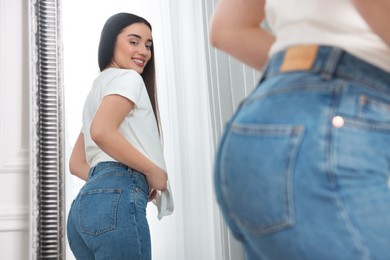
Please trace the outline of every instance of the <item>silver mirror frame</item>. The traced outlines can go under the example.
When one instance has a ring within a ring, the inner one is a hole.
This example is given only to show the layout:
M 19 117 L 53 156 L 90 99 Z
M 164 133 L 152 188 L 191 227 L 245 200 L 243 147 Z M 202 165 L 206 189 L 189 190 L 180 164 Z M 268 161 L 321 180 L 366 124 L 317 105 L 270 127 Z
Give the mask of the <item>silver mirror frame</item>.
M 29 0 L 30 29 L 30 103 L 31 143 L 30 166 L 31 203 L 30 216 L 30 259 L 65 259 L 65 167 L 64 144 L 63 73 L 60 0 Z

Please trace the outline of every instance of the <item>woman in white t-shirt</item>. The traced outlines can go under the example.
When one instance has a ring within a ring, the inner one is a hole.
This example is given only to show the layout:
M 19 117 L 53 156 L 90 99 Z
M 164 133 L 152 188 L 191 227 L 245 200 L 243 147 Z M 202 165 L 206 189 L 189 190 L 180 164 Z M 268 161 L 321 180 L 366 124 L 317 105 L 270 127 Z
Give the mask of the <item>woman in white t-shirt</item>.
M 215 187 L 218 200 L 226 221 L 234 235 L 242 242 L 248 259 L 388 259 L 390 251 L 390 191 L 389 186 L 390 162 L 390 32 L 387 28 L 390 23 L 390 1 L 370 0 L 220 0 L 212 18 L 210 40 L 213 45 L 258 70 L 263 70 L 263 75 L 257 87 L 241 104 L 227 125 L 216 157 L 215 174 Z M 259 26 L 265 20 L 269 31 Z
M 144 18 L 128 13 L 119 13 L 109 18 L 103 28 L 100 40 L 98 58 L 101 72 L 95 80 L 85 102 L 83 112 L 83 127 L 72 152 L 69 165 L 71 173 L 86 181 L 71 206 L 67 225 L 68 239 L 72 251 L 77 259 L 151 259 L 151 246 L 149 229 L 146 217 L 146 204 L 153 199 L 158 207 L 158 218 L 172 213 L 173 205 L 159 133 L 159 125 L 155 87 L 155 69 L 151 25 Z

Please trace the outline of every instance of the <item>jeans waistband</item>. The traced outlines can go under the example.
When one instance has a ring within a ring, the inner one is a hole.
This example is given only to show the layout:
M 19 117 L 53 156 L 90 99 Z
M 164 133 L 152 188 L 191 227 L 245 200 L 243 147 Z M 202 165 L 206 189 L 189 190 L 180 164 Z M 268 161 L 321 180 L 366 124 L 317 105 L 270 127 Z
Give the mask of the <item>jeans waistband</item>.
M 349 79 L 359 81 L 366 85 L 370 85 L 385 91 L 390 91 L 390 73 L 360 59 L 339 48 L 327 46 L 309 45 L 303 45 L 299 46 L 294 46 L 273 55 L 267 65 L 262 78 L 272 77 L 282 73 L 286 73 L 295 71 L 311 71 L 318 74 L 325 79 L 331 79 L 336 77 Z
M 92 177 L 97 175 L 98 173 L 107 168 L 112 168 L 112 167 L 116 168 L 118 167 L 123 168 L 127 170 L 132 170 L 132 168 L 125 165 L 125 164 L 118 162 L 111 161 L 107 161 L 105 162 L 101 162 L 94 166 L 90 169 L 88 175 L 88 179 L 92 178 Z

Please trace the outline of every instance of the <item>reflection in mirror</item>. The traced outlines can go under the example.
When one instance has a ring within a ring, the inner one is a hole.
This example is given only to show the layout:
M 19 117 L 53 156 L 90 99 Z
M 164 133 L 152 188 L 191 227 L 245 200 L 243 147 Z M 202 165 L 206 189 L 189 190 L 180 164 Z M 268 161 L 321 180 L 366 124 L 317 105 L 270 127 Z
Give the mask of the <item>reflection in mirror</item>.
M 180 0 L 160 1 L 153 0 L 133 1 L 113 0 L 109 1 L 83 0 L 31 0 L 32 29 L 38 21 L 40 12 L 35 9 L 38 2 L 51 11 L 44 10 L 43 14 L 48 16 L 48 20 L 41 21 L 44 30 L 55 30 L 54 36 L 47 38 L 59 40 L 63 33 L 64 67 L 65 116 L 62 114 L 62 103 L 59 102 L 56 121 L 48 126 L 50 130 L 57 131 L 59 139 L 54 144 L 58 152 L 54 166 L 59 168 L 55 176 L 52 196 L 56 191 L 54 203 L 60 207 L 56 211 L 59 222 L 49 215 L 41 214 L 57 232 L 55 238 L 59 242 L 46 244 L 53 254 L 59 252 L 65 242 L 63 211 L 67 215 L 70 204 L 83 182 L 70 175 L 68 168 L 69 153 L 81 128 L 81 114 L 84 100 L 94 79 L 98 73 L 97 58 L 97 49 L 101 28 L 108 17 L 117 12 L 130 12 L 141 15 L 152 23 L 157 69 L 158 92 L 164 139 L 164 150 L 176 207 L 173 215 L 161 221 L 157 220 L 154 207 L 148 207 L 148 218 L 152 236 L 152 250 L 155 259 L 219 259 L 236 260 L 243 259 L 242 253 L 221 219 L 214 197 L 212 185 L 212 165 L 213 153 L 224 123 L 244 95 L 250 91 L 258 77 L 256 73 L 226 56 L 210 48 L 207 37 L 208 19 L 213 9 L 215 1 L 202 0 L 184 1 Z M 35 96 L 44 77 L 38 74 L 41 70 L 35 59 L 35 52 L 42 53 L 48 46 L 36 47 L 34 37 L 32 41 L 32 81 L 36 81 L 32 88 L 33 103 L 39 99 Z M 49 63 L 58 66 L 45 72 L 54 72 L 58 89 L 54 88 L 54 97 L 62 101 L 62 57 L 60 52 L 48 55 L 56 61 Z M 38 191 L 42 167 L 33 159 L 32 166 L 32 189 Z M 34 192 L 32 214 L 34 231 L 41 222 L 35 220 L 41 212 L 37 205 L 42 201 Z M 35 253 L 38 249 L 40 232 L 32 232 L 32 247 Z M 66 180 L 66 209 L 61 208 L 63 200 L 64 188 L 60 178 L 65 170 Z M 37 155 L 40 138 L 36 129 L 37 137 L 33 141 L 32 154 Z M 33 107 L 33 115 L 38 114 L 39 109 L 48 109 L 37 102 Z M 60 14 L 56 11 L 61 11 L 62 22 L 61 31 L 57 34 Z M 59 51 L 60 42 L 56 42 L 49 50 Z M 61 143 L 65 134 L 65 155 L 60 153 L 64 147 Z M 74 259 L 72 253 L 67 250 L 66 259 Z M 33 117 L 33 125 L 38 123 L 38 117 Z M 66 125 L 61 125 L 64 117 Z M 244 88 L 235 88 L 240 84 Z
M 85 182 L 71 175 L 68 168 L 69 157 L 74 144 L 80 132 L 82 124 L 82 111 L 85 99 L 90 90 L 93 81 L 99 73 L 99 69 L 97 59 L 98 55 L 98 47 L 101 31 L 106 20 L 112 15 L 119 12 L 130 12 L 146 18 L 152 24 L 157 66 L 162 63 L 161 57 L 165 54 L 160 53 L 162 41 L 161 36 L 161 12 L 156 1 L 122 1 L 118 0 L 110 1 L 110 4 L 104 1 L 84 0 L 85 1 L 67 0 L 62 3 L 64 59 L 64 82 L 65 104 L 65 132 L 66 190 L 66 216 L 68 216 L 70 205 L 84 183 Z M 153 230 L 158 223 L 154 206 L 148 205 L 148 211 L 149 225 L 153 236 Z M 164 71 L 157 71 L 157 88 L 163 88 L 163 84 L 159 75 L 164 74 Z M 66 240 L 67 246 L 67 259 L 74 259 L 73 255 Z M 161 114 L 164 109 L 164 102 L 159 101 Z M 152 240 L 152 244 L 156 244 Z

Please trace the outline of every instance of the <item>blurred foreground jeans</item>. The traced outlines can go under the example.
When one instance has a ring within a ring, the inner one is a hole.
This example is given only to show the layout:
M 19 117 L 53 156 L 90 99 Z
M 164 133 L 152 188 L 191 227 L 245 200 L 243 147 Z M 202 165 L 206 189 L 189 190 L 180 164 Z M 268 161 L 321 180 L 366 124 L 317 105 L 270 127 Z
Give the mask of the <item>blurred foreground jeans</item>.
M 278 53 L 271 59 L 257 88 L 243 102 L 227 125 L 216 156 L 214 180 L 217 198 L 226 221 L 233 234 L 242 242 L 248 259 L 302 260 L 361 259 L 390 259 L 390 191 L 388 183 L 390 171 L 390 74 L 359 59 L 339 49 L 325 46 L 317 46 L 312 66 L 306 66 L 314 47 L 309 45 L 308 56 L 303 55 L 303 61 L 286 65 L 286 51 Z M 309 67 L 294 71 L 294 66 Z M 304 53 L 306 46 L 299 50 Z

